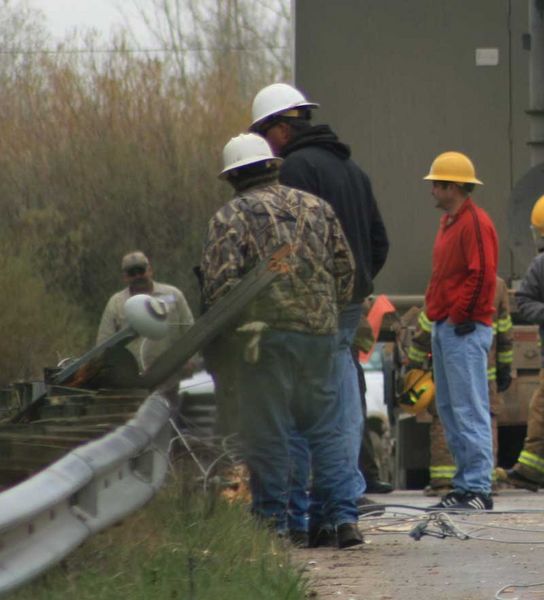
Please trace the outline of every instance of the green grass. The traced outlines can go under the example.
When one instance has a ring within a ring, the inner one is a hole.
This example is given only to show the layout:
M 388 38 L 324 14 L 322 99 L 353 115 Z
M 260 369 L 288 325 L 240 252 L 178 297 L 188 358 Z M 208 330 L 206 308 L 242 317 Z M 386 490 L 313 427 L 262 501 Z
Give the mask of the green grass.
M 305 598 L 307 583 L 299 568 L 291 562 L 288 552 L 274 535 L 256 523 L 244 505 L 230 504 L 218 498 L 184 490 L 178 482 L 168 484 L 147 507 L 121 524 L 92 538 L 64 562 L 34 582 L 20 589 L 11 596 L 15 600 L 79 599 L 182 600 L 297 600 Z

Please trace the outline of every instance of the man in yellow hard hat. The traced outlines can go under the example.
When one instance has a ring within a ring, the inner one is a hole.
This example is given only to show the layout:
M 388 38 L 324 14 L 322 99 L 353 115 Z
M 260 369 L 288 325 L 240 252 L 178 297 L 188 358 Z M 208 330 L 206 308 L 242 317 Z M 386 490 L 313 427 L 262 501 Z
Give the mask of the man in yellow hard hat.
M 506 472 L 508 482 L 518 487 L 537 492 L 539 486 L 544 486 L 544 362 L 540 372 L 540 383 L 530 402 L 526 436 L 523 448 L 514 467 Z M 520 316 L 528 322 L 539 325 L 542 346 L 544 349 L 544 194 L 534 204 L 531 216 L 531 226 L 538 254 L 531 263 L 519 289 L 516 293 L 516 299 Z
M 455 460 L 456 472 L 452 481 L 455 488 L 430 509 L 492 510 L 491 486 L 493 463 L 492 440 L 487 379 L 487 355 L 491 346 L 498 253 L 497 235 L 493 224 L 486 212 L 474 203 L 470 196 L 475 186 L 483 184 L 476 176 L 473 162 L 465 155 L 458 152 L 446 152 L 436 157 L 425 179 L 432 182 L 432 193 L 437 207 L 444 211 L 433 249 L 431 278 L 426 291 L 425 302 L 427 317 L 433 322 L 432 331 L 433 372 L 436 389 L 436 404 L 450 450 Z

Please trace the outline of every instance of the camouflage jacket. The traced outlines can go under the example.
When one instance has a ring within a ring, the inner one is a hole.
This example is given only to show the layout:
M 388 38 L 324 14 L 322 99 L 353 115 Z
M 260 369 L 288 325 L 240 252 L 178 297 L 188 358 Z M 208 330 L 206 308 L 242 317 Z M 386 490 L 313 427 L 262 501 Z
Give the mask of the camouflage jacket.
M 318 334 L 329 334 L 337 331 L 338 306 L 347 304 L 352 294 L 354 275 L 354 261 L 342 229 L 331 207 L 325 202 L 309 193 L 273 183 L 268 185 L 254 187 L 238 194 L 234 199 L 220 209 L 210 220 L 201 262 L 203 304 L 208 307 L 224 295 L 260 260 L 268 256 L 280 246 L 287 243 L 295 248 L 288 260 L 289 271 L 280 275 L 250 306 L 244 315 L 243 321 L 264 321 L 272 328 Z
M 496 380 L 497 364 L 507 365 L 512 363 L 513 353 L 513 336 L 507 287 L 503 279 L 497 277 L 497 282 L 494 300 L 495 313 L 493 323 L 493 338 L 492 345 L 488 354 L 488 380 L 492 381 Z M 411 344 L 408 350 L 409 368 L 428 368 L 431 351 L 431 337 L 432 323 L 428 318 L 424 310 L 420 311 L 417 328 Z

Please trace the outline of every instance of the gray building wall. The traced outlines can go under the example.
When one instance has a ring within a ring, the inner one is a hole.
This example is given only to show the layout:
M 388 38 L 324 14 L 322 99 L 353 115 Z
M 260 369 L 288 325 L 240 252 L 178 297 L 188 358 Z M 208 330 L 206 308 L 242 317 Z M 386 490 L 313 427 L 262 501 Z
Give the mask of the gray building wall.
M 508 201 L 512 185 L 529 169 L 528 122 L 524 112 L 528 105 L 527 51 L 522 48 L 522 34 L 527 31 L 527 2 L 522 0 L 324 0 L 294 0 L 295 82 L 313 100 L 322 104 L 315 115 L 315 122 L 327 122 L 352 149 L 354 158 L 370 176 L 391 240 L 390 259 L 376 281 L 376 292 L 422 294 L 429 278 L 432 246 L 441 213 L 434 206 L 429 183 L 422 181 L 435 155 L 447 150 L 457 150 L 467 154 L 474 160 L 479 178 L 486 184 L 473 196 L 492 216 L 500 236 L 500 273 L 504 278 L 523 273 L 525 266 L 514 259 L 508 244 Z M 482 48 L 498 49 L 497 66 L 476 66 L 476 50 Z

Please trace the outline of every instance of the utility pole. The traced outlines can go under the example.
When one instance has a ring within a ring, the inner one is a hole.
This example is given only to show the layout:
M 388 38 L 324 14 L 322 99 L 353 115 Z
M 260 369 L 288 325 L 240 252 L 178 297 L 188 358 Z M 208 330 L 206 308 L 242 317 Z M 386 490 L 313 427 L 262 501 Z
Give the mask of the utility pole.
M 529 22 L 530 44 L 529 71 L 529 108 L 527 112 L 530 117 L 530 138 L 528 143 L 531 149 L 531 167 L 544 163 L 544 0 L 529 0 Z

